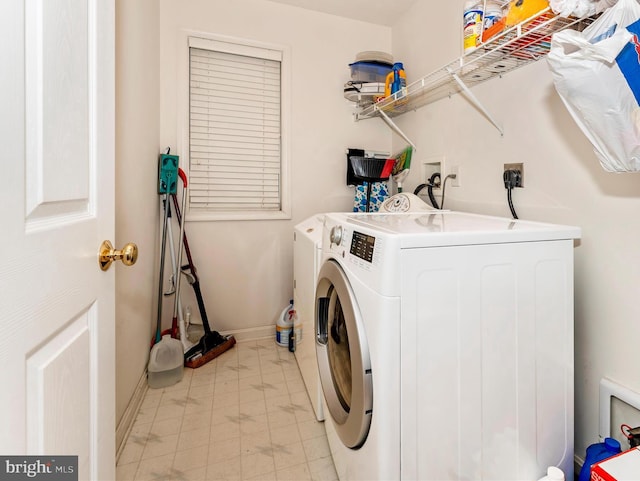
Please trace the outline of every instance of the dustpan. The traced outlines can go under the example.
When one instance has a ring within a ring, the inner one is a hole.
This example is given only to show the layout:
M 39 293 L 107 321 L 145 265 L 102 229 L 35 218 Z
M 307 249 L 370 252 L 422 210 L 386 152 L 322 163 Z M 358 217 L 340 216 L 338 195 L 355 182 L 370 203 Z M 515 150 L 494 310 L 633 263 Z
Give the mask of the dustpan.
M 184 361 L 183 346 L 180 340 L 173 338 L 169 335 L 164 335 L 161 340 L 152 347 L 148 367 L 148 384 L 150 388 L 163 388 L 177 383 L 182 379 L 184 370 Z

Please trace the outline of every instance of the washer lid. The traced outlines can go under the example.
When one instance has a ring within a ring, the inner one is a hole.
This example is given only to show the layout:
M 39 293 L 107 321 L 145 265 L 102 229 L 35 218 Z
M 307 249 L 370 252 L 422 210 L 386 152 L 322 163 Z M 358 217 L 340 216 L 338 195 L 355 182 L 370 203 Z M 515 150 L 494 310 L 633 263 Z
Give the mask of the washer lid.
M 341 213 L 327 214 L 327 225 L 342 224 L 353 230 L 380 237 L 398 237 L 401 248 L 429 247 L 536 241 L 576 239 L 581 237 L 580 227 L 550 224 L 452 211 L 433 211 L 421 213 Z

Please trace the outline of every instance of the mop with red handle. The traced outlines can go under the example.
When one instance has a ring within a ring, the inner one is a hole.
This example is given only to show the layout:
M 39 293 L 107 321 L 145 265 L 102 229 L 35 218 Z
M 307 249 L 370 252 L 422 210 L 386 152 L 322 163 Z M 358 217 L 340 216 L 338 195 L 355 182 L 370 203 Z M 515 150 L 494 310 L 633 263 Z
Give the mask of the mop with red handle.
M 176 218 L 181 226 L 181 233 L 182 245 L 188 261 L 188 265 L 182 266 L 182 272 L 188 269 L 190 274 L 187 278 L 194 290 L 205 333 L 201 338 L 197 344 L 190 349 L 184 354 L 186 367 L 195 368 L 202 366 L 234 346 L 236 342 L 235 338 L 231 335 L 222 336 L 219 332 L 211 330 L 206 311 L 201 291 L 200 284 L 190 250 L 187 236 L 184 230 L 184 223 L 182 215 L 185 204 L 183 198 L 183 205 L 182 210 L 179 206 L 176 194 L 171 194 L 173 201 Z M 186 175 L 184 180 L 186 189 Z M 177 322 L 177 317 L 173 320 Z
M 182 240 L 185 235 L 184 219 L 182 219 L 178 215 L 178 220 L 180 227 L 180 232 L 178 242 L 179 246 L 175 271 L 174 275 L 175 291 L 174 308 L 172 321 L 171 334 L 173 338 L 178 338 L 178 314 L 180 299 L 179 297 L 181 281 L 180 268 L 182 260 L 183 248 L 183 244 Z M 183 182 L 182 203 L 183 210 L 186 204 L 187 192 L 188 183 L 186 175 L 180 167 L 178 170 L 178 175 Z M 167 204 L 167 209 L 171 208 Z

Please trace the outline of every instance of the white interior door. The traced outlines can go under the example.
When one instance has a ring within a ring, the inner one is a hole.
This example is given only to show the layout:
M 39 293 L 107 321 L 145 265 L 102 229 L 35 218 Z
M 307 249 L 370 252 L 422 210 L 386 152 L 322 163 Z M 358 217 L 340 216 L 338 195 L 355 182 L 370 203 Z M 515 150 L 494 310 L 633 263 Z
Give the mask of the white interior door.
M 79 455 L 79 480 L 115 480 L 114 283 L 114 269 L 104 272 L 98 268 L 97 253 L 102 240 L 114 237 L 114 0 L 3 0 L 0 4 L 0 106 L 1 179 L 0 196 L 0 394 L 0 452 L 4 455 Z

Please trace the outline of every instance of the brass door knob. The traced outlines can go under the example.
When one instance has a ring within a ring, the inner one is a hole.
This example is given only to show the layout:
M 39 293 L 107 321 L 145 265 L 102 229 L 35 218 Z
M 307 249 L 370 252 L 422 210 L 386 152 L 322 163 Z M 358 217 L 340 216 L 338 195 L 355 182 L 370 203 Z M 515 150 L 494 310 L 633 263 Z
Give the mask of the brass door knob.
M 138 255 L 138 248 L 136 244 L 132 243 L 127 243 L 122 250 L 116 250 L 109 240 L 104 240 L 100 247 L 98 258 L 100 268 L 104 271 L 108 270 L 111 265 L 114 261 L 121 260 L 125 266 L 130 266 L 136 263 Z

